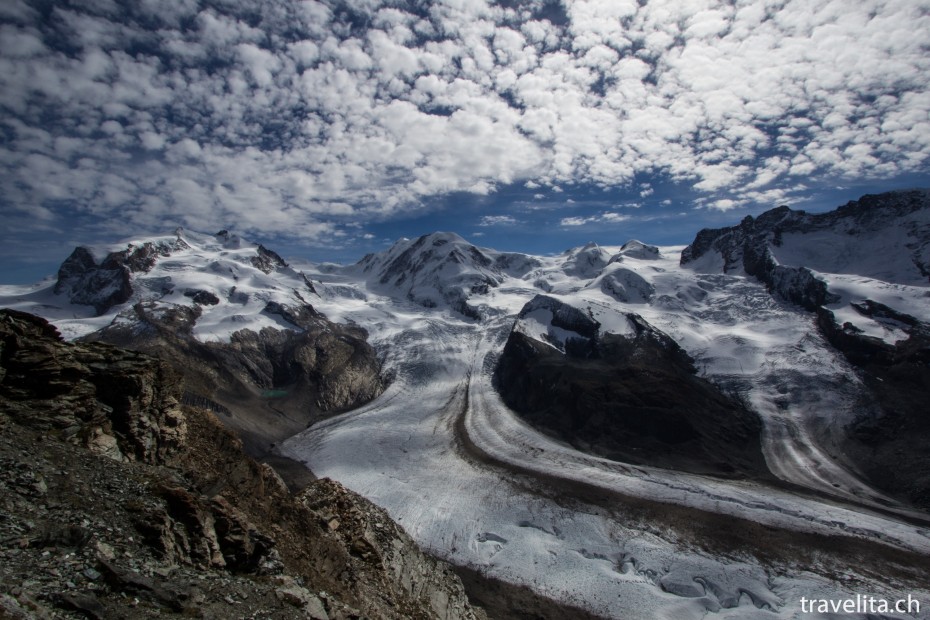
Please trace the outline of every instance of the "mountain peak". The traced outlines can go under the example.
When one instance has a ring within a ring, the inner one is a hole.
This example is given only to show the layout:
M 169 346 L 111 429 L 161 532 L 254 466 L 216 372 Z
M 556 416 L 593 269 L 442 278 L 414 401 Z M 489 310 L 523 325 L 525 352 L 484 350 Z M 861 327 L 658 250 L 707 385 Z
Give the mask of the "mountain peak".
M 468 241 L 456 233 L 452 232 L 436 231 L 431 233 L 424 235 L 419 238 L 433 243 L 439 242 L 444 243 L 448 242 L 459 243 L 465 243 L 471 245 Z

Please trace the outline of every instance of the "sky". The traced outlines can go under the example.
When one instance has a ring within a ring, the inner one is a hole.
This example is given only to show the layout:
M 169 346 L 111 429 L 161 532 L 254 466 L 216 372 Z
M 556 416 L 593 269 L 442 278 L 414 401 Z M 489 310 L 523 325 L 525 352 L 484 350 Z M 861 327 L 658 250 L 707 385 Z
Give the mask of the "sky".
M 930 185 L 930 0 L 822 0 L 505 0 L 385 1 L 267 0 L 2 0 L 0 15 L 0 282 L 22 284 L 52 273 L 74 246 L 170 232 L 177 226 L 203 232 L 231 229 L 288 257 L 349 263 L 398 239 L 440 230 L 452 230 L 480 246 L 545 254 L 593 241 L 614 246 L 633 238 L 656 244 L 686 244 L 703 227 L 722 227 L 782 204 L 811 211 L 827 210 L 867 193 Z

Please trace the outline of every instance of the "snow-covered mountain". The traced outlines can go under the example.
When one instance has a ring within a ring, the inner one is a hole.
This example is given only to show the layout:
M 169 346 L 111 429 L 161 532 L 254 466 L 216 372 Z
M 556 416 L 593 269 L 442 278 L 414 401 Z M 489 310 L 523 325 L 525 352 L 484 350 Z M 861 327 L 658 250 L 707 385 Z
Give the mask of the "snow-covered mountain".
M 189 329 L 200 341 L 228 341 L 234 332 L 244 329 L 258 331 L 265 327 L 297 329 L 314 318 L 311 302 L 316 294 L 312 284 L 303 274 L 291 268 L 273 251 L 223 231 L 213 236 L 178 229 L 173 235 L 133 240 L 111 246 L 76 248 L 62 264 L 54 282 L 47 281 L 27 289 L 11 287 L 0 288 L 0 302 L 5 306 L 51 318 L 66 337 L 74 338 L 86 335 L 114 322 L 133 320 L 133 307 L 141 303 L 151 314 L 186 308 L 191 310 L 192 324 Z
M 804 618 L 800 598 L 854 598 L 860 592 L 893 599 L 909 592 L 930 602 L 930 459 L 926 458 L 930 421 L 922 413 L 930 378 L 928 254 L 930 194 L 922 190 L 867 197 L 827 214 L 812 215 L 782 207 L 723 230 L 701 231 L 689 247 L 654 247 L 635 240 L 616 246 L 585 245 L 556 256 L 531 256 L 479 248 L 448 232 L 402 241 L 351 266 L 309 265 L 300 273 L 253 244 L 188 233 L 73 256 L 58 280 L 29 290 L 0 288 L 0 303 L 47 316 L 71 336 L 97 337 L 121 330 L 185 331 L 184 360 L 212 354 L 205 366 L 239 364 L 210 346 L 269 348 L 272 339 L 247 336 L 260 333 L 306 334 L 306 355 L 325 331 L 339 341 L 366 336 L 379 358 L 386 388 L 365 392 L 372 401 L 321 421 L 277 448 L 383 506 L 423 547 L 459 565 L 603 616 L 618 618 Z M 297 384 L 303 374 L 326 378 L 324 366 L 294 367 L 289 361 L 254 367 L 256 376 L 288 377 L 274 389 L 324 394 L 326 384 Z M 343 354 L 318 357 L 351 360 L 363 347 L 358 343 Z
M 490 289 L 498 287 L 509 277 L 519 277 L 540 264 L 535 258 L 517 253 L 507 253 L 476 247 L 454 233 L 436 232 L 413 240 L 401 239 L 384 252 L 366 256 L 345 272 L 361 274 L 371 290 L 414 302 L 427 308 L 451 307 L 466 316 L 480 320 L 483 309 L 471 304 L 470 300 L 487 294 Z
M 37 314 L 53 321 L 65 338 L 101 341 L 154 354 L 175 366 L 185 376 L 185 398 L 191 403 L 211 408 L 240 433 L 253 455 L 264 456 L 271 444 L 297 432 L 319 417 L 364 403 L 381 392 L 380 366 L 363 330 L 331 323 L 311 305 L 318 296 L 311 281 L 273 251 L 223 230 L 213 236 L 179 229 L 173 235 L 137 239 L 110 246 L 76 248 L 62 264 L 56 278 L 30 287 L 0 287 L 0 306 Z

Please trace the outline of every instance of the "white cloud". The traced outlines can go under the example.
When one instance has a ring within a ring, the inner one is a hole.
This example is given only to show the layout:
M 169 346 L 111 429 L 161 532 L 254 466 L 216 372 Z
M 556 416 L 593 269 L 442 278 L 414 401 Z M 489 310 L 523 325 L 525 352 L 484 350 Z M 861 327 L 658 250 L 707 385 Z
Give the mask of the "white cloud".
M 621 214 L 614 212 L 601 212 L 603 213 L 589 216 L 574 216 L 560 219 L 560 226 L 565 227 L 574 227 L 583 226 L 596 223 L 603 224 L 615 224 L 624 222 L 631 219 L 630 215 Z
M 326 1 L 284 3 L 244 0 L 204 9 L 194 1 L 143 0 L 137 9 L 161 25 L 146 32 L 115 2 L 102 11 L 56 8 L 48 21 L 20 0 L 7 0 L 0 9 L 0 114 L 0 192 L 4 206 L 22 211 L 32 205 L 53 213 L 65 203 L 103 218 L 146 211 L 146 221 L 238 221 L 257 230 L 285 234 L 334 234 L 345 221 L 368 221 L 429 204 L 432 198 L 452 192 L 489 193 L 512 182 L 557 193 L 565 186 L 631 187 L 645 199 L 655 190 L 635 181 L 659 174 L 704 194 L 703 207 L 725 209 L 788 196 L 802 183 L 926 172 L 930 159 L 930 60 L 925 49 L 930 16 L 919 2 L 788 0 L 775 6 L 761 0 L 742 3 L 578 0 L 565 6 L 565 23 L 536 16 L 537 3 L 507 8 L 481 0 L 449 0 L 415 14 L 400 3 L 351 2 L 355 18 L 349 19 L 344 5 Z M 619 221 L 607 214 L 563 218 L 562 226 Z
M 496 226 L 511 226 L 517 224 L 518 222 L 514 217 L 506 215 L 487 215 L 480 218 L 478 225 L 483 227 Z

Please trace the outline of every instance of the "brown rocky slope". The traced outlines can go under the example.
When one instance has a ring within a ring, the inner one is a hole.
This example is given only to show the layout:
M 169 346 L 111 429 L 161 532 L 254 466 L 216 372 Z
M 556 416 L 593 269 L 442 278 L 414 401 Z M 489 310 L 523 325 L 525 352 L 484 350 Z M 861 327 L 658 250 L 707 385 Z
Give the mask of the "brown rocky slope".
M 293 495 L 274 471 L 244 455 L 241 442 L 207 410 L 180 406 L 180 377 L 166 364 L 142 354 L 99 343 L 65 344 L 46 320 L 4 309 L 0 313 L 0 618 L 142 618 L 157 617 L 248 618 L 480 618 L 485 614 L 468 603 L 460 581 L 445 564 L 423 554 L 383 510 L 331 480 L 317 481 Z

